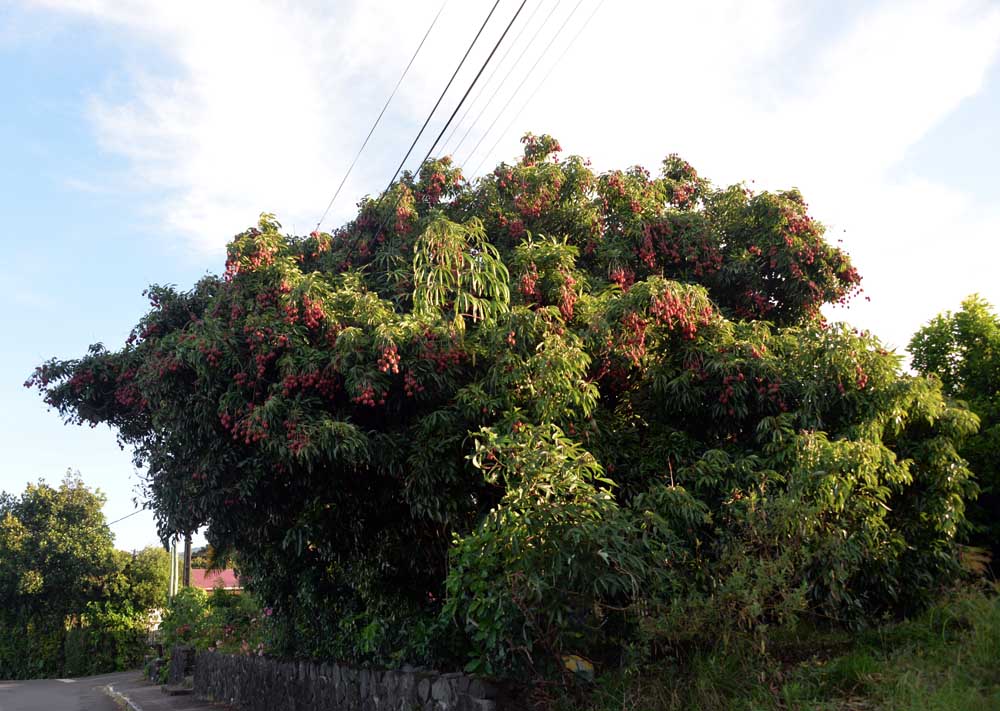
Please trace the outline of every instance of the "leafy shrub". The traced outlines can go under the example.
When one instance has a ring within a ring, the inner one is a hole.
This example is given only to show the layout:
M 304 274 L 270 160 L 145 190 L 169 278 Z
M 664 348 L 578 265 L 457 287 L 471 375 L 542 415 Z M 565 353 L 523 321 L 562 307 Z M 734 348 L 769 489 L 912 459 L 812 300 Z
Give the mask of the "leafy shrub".
M 266 619 L 270 613 L 266 608 L 262 610 L 252 596 L 216 589 L 209 593 L 197 588 L 190 587 L 181 589 L 169 604 L 160 626 L 164 648 L 170 650 L 176 645 L 190 645 L 200 649 L 214 649 L 234 653 L 262 653 L 266 645 Z
M 149 620 L 147 614 L 137 614 L 130 610 L 120 611 L 110 610 L 103 606 L 92 603 L 80 626 L 70 627 L 66 632 L 64 646 L 64 673 L 69 676 L 82 676 L 138 668 L 149 648 Z
M 506 477 L 504 498 L 475 531 L 456 541 L 448 581 L 448 601 L 443 613 L 454 616 L 467 626 L 476 651 L 468 670 L 491 673 L 517 662 L 535 660 L 544 651 L 545 661 L 556 658 L 563 648 L 597 649 L 607 631 L 609 609 L 638 598 L 649 581 L 649 551 L 641 544 L 641 527 L 620 510 L 610 490 L 614 483 L 602 477 L 597 460 L 556 428 L 520 427 L 515 436 L 505 441 L 486 431 L 477 446 L 477 458 L 489 476 Z
M 202 589 L 191 587 L 182 587 L 169 603 L 160 623 L 161 638 L 165 648 L 169 649 L 178 644 L 190 644 L 207 646 L 210 635 L 208 620 L 209 613 L 206 594 Z

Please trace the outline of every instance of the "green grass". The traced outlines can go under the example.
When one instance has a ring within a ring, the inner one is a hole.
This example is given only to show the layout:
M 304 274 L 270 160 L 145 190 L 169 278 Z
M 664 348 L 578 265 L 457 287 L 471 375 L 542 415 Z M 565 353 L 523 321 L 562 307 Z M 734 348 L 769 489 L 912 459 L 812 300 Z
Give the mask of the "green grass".
M 556 711 L 669 711 L 684 709 L 707 711 L 779 711 L 790 710 L 845 711 L 1000 711 L 1000 600 L 995 591 L 968 590 L 954 593 L 917 618 L 858 633 L 806 630 L 772 635 L 762 653 L 758 643 L 738 639 L 708 651 L 694 652 L 680 658 L 604 675 L 582 695 L 567 696 L 549 704 Z

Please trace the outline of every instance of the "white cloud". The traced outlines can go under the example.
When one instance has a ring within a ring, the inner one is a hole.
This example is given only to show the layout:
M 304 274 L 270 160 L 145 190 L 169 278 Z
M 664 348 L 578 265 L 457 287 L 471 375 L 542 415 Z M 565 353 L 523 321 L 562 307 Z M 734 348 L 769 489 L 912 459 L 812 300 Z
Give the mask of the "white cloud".
M 995 304 L 1000 304 L 1000 285 L 995 272 L 1000 236 L 1000 209 L 984 210 L 967 195 L 940 183 L 922 178 L 908 178 L 901 181 L 867 185 L 861 182 L 854 185 L 857 197 L 844 196 L 838 214 L 847 231 L 841 235 L 855 262 L 864 270 L 866 294 L 872 301 L 856 300 L 849 310 L 831 309 L 832 315 L 874 332 L 887 343 L 900 350 L 905 348 L 914 331 L 936 314 L 947 309 L 957 309 L 962 298 L 975 291 Z
M 87 111 L 103 147 L 130 160 L 138 186 L 159 191 L 160 199 L 153 203 L 154 216 L 169 230 L 191 237 L 196 246 L 218 252 L 233 233 L 255 222 L 259 211 L 276 212 L 290 230 L 309 232 L 437 6 L 426 3 L 361 2 L 340 5 L 230 0 L 210 3 L 95 0 L 37 0 L 37 6 L 77 15 L 150 45 L 148 64 L 120 69 L 130 86 L 124 98 L 94 94 Z M 485 13 L 479 3 L 451 3 L 376 139 L 402 153 L 410 139 L 392 131 L 393 116 L 406 115 L 407 125 L 430 108 L 469 31 Z M 361 194 L 378 190 L 392 168 L 371 169 L 371 159 L 360 166 L 336 212 L 345 217 Z M 484 42 L 497 32 L 495 23 L 484 35 Z M 156 68 L 165 58 L 171 69 Z
M 608 46 L 609 62 L 599 53 L 594 64 L 582 64 L 591 47 L 576 49 L 527 115 L 528 125 L 545 127 L 572 149 L 579 146 L 606 166 L 637 162 L 653 167 L 666 152 L 680 152 L 705 175 L 721 183 L 754 180 L 756 188 L 801 187 L 817 217 L 831 227 L 830 239 L 841 238 L 863 275 L 870 302 L 858 299 L 849 311 L 834 309 L 829 313 L 874 331 L 895 347 L 904 348 L 914 330 L 940 310 L 952 307 L 973 290 L 1000 304 L 1000 284 L 988 267 L 1000 256 L 1000 210 L 985 208 L 932 175 L 894 175 L 907 150 L 980 89 L 1000 49 L 1000 7 L 976 2 L 881 3 L 853 17 L 841 32 L 827 31 L 815 48 L 782 53 L 773 48 L 793 47 L 814 19 L 791 11 L 784 2 L 753 3 L 754 18 L 743 16 L 743 4 L 716 4 L 722 11 L 672 19 L 686 30 L 680 38 L 662 31 L 674 9 L 664 7 L 662 20 L 638 25 L 630 35 L 630 47 L 654 47 L 661 36 L 663 64 L 645 70 L 627 69 L 650 54 L 620 62 L 620 47 Z M 602 16 L 601 29 L 590 37 L 615 34 L 620 17 Z M 788 63 L 795 63 L 794 81 L 781 81 Z M 566 97 L 589 97 L 566 110 Z
M 282 12 L 249 3 L 239 9 L 224 3 L 201 4 L 201 10 L 181 3 L 155 3 L 128 13 L 110 15 L 113 20 L 150 35 L 177 65 L 177 75 L 166 77 L 134 71 L 131 76 L 135 93 L 122 103 L 94 96 L 89 111 L 105 148 L 129 158 L 140 181 L 165 192 L 160 215 L 168 228 L 194 237 L 198 245 L 220 248 L 231 234 L 254 222 L 259 211 L 276 211 L 296 218 L 315 208 L 334 176 L 323 155 L 339 122 L 336 114 L 324 121 L 327 107 L 320 77 L 311 63 L 308 43 L 301 43 L 297 30 L 303 29 L 292 13 L 285 22 Z
M 836 27 L 821 26 L 828 18 L 794 0 L 724 1 L 683 4 L 618 0 L 608 2 L 491 158 L 512 156 L 523 128 L 554 133 L 568 149 L 590 155 L 602 168 L 642 162 L 653 169 L 666 152 L 681 152 L 704 174 L 722 183 L 754 179 L 757 187 L 801 187 L 819 219 L 836 228 L 865 277 L 872 304 L 863 302 L 846 314 L 903 347 L 912 329 L 971 290 L 1000 301 L 985 264 L 999 256 L 993 244 L 1000 219 L 932 175 L 893 175 L 908 150 L 980 88 L 1000 46 L 1000 8 L 992 3 L 969 0 L 867 3 L 857 12 L 843 11 Z M 138 184 L 162 194 L 152 207 L 167 229 L 193 237 L 195 244 L 215 250 L 264 210 L 275 211 L 290 229 L 309 231 L 438 5 L 434 2 L 269 3 L 257 0 L 206 3 L 105 0 L 41 0 L 42 6 L 85 18 L 148 43 L 172 68 L 167 72 L 153 63 L 123 69 L 132 87 L 125 98 L 95 94 L 89 113 L 104 147 L 129 159 Z M 361 193 L 380 191 L 490 3 L 451 2 L 335 211 L 335 218 L 346 216 Z M 500 31 L 495 24 L 457 83 L 463 87 Z M 587 0 L 552 50 L 555 57 L 597 0 Z M 554 17 L 559 23 L 576 2 L 563 0 Z M 501 2 L 500 16 L 509 17 L 516 3 Z M 513 84 L 499 92 L 499 107 Z

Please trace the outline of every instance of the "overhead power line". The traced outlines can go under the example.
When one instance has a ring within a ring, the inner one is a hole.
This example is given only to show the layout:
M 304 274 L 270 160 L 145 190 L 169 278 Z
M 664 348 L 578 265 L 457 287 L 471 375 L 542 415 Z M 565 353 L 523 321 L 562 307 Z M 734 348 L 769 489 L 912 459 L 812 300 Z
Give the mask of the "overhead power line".
M 466 51 L 441 94 L 438 98 L 413 142 L 391 178 L 386 188 L 386 192 L 390 189 L 393 183 L 405 164 L 430 121 L 471 51 L 477 42 L 479 38 L 499 4 L 500 0 L 496 1 Z
M 426 155 L 419 165 L 415 172 L 418 174 L 423 166 L 428 160 L 452 121 L 492 58 L 526 4 L 527 0 L 523 0 L 505 29 L 468 87 Z M 383 193 L 379 200 L 383 199 L 391 187 L 392 181 Z M 388 225 L 390 218 L 388 215 L 381 228 L 384 230 Z
M 561 0 L 555 0 L 554 4 L 546 16 L 527 43 L 525 50 L 516 60 L 501 80 L 496 90 L 489 98 L 468 127 L 457 144 L 454 149 L 454 153 L 457 153 L 468 137 L 473 129 L 493 103 L 508 80 L 521 63 L 524 58 L 528 56 L 527 51 L 534 43 L 543 29 L 544 29 L 561 3 Z
M 582 4 L 583 0 L 578 0 L 577 2 L 558 28 L 510 96 L 507 101 L 494 118 L 489 126 L 479 139 L 463 163 L 470 161 L 482 143 L 505 113 L 540 63 L 544 58 L 556 40 Z
M 486 80 L 482 83 L 474 96 L 446 137 L 442 146 L 443 151 L 447 147 L 457 131 L 463 124 L 470 111 L 477 103 L 482 95 L 485 88 L 489 86 L 499 69 L 504 63 L 512 50 L 516 45 L 544 3 L 543 0 L 536 4 L 530 15 L 526 19 L 490 73 Z
M 500 141 L 509 131 L 517 119 L 534 98 L 553 72 L 569 51 L 603 5 L 605 0 L 598 0 L 594 9 L 567 44 L 527 99 L 518 110 L 504 129 L 488 152 L 484 155 L 474 171 L 469 176 L 475 175 L 489 157 L 494 152 Z M 557 37 L 565 27 L 569 20 L 584 0 L 579 0 L 552 40 L 535 63 L 532 68 L 488 129 L 480 138 L 466 160 L 472 159 L 482 142 L 505 111 L 542 58 Z
M 110 526 L 127 519 L 140 513 L 146 509 L 139 509 L 131 513 L 107 524 L 109 526 Z
M 426 163 L 466 99 L 506 36 L 526 4 L 527 0 L 523 0 L 518 8 L 492 50 L 485 60 L 464 94 L 427 153 L 420 166 Z
M 315 229 L 318 230 L 345 184 L 352 171 L 395 95 L 436 23 L 448 1 L 444 0 L 442 4 L 405 68 L 403 72 L 381 110 L 344 176 L 330 200 L 317 224 Z

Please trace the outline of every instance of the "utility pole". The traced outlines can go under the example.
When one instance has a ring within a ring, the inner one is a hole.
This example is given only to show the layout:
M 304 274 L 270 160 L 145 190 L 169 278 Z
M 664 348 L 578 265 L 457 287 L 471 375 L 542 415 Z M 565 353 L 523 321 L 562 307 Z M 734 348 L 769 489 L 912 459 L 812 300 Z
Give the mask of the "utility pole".
M 176 545 L 176 538 L 171 538 L 169 551 L 170 571 L 168 586 L 168 600 L 172 600 L 176 593 L 177 589 L 177 568 Z
M 192 546 L 192 537 L 191 533 L 187 533 L 185 537 L 184 554 L 183 583 L 184 587 L 190 587 L 191 583 Z

